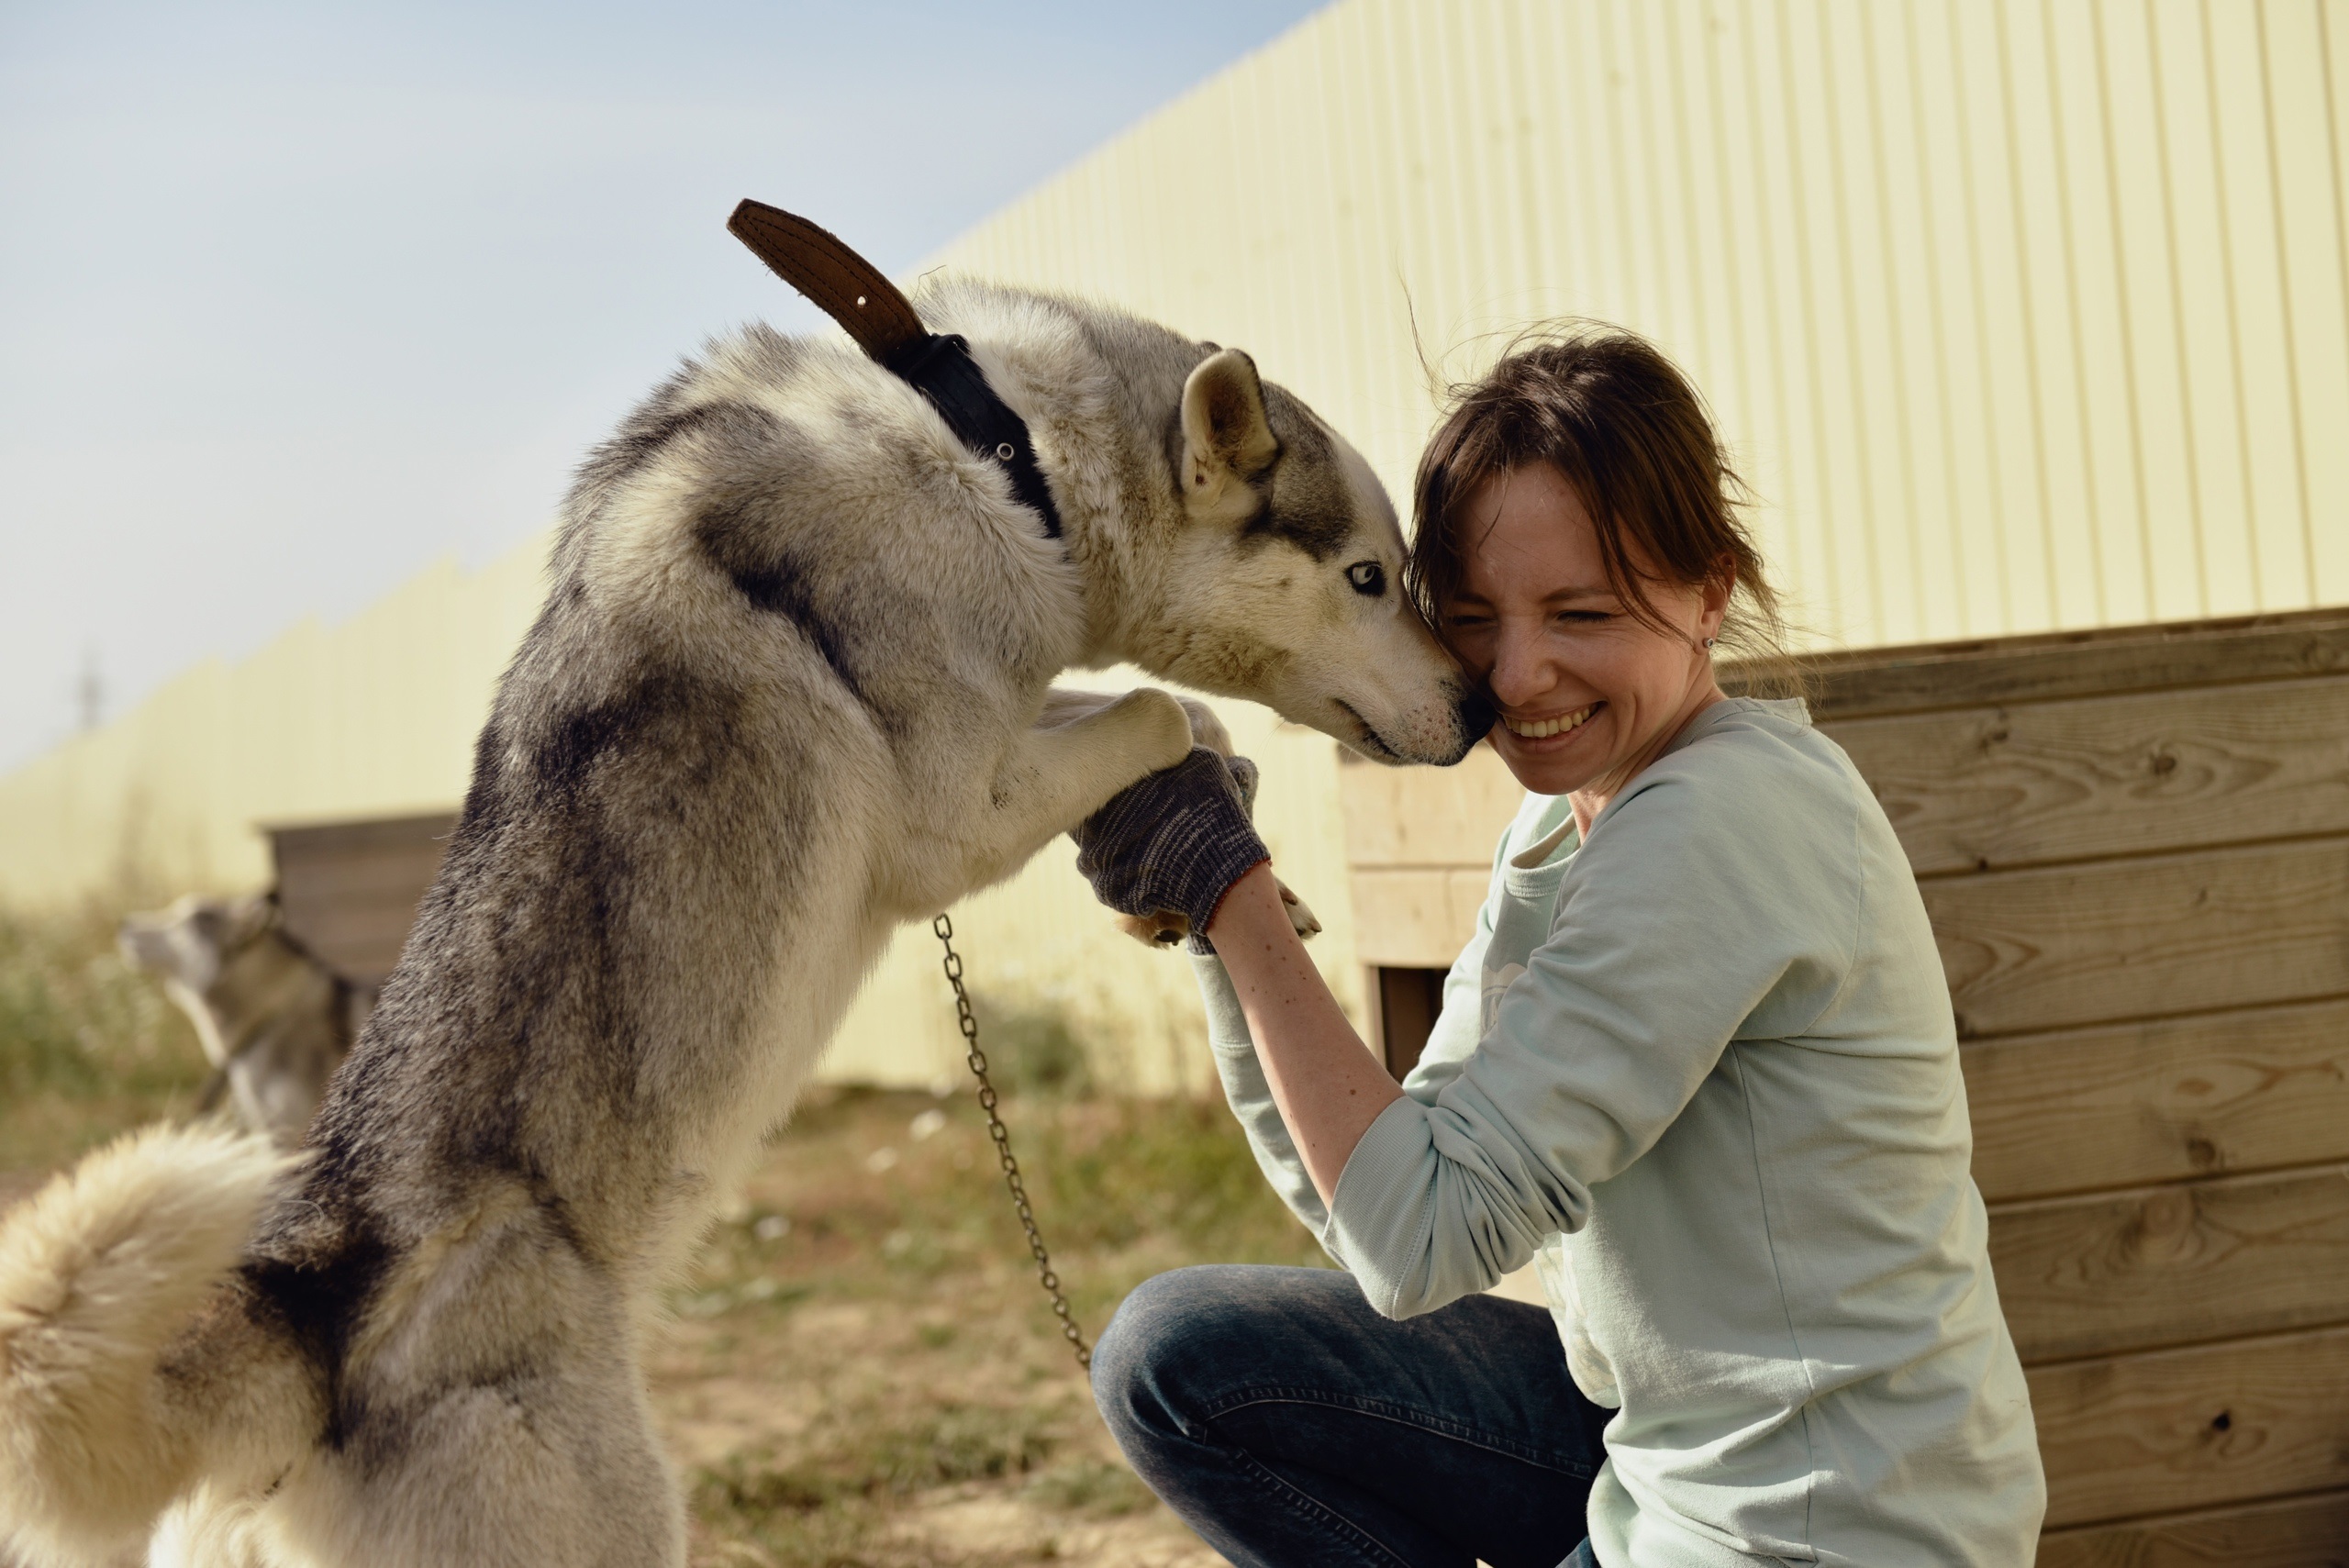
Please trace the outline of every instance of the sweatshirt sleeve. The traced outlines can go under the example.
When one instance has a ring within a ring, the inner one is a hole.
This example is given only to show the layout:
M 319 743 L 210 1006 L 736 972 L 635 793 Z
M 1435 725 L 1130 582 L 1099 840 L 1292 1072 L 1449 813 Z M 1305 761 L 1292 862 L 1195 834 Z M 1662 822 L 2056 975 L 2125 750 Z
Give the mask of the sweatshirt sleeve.
M 1282 1200 L 1327 1248 L 1328 1214 L 1279 1114 L 1257 1055 L 1241 1003 L 1219 957 L 1208 953 L 1192 955 L 1208 1018 L 1209 1045 L 1227 1100 L 1245 1133 L 1259 1167 Z
M 1391 1318 L 1415 1316 L 1486 1287 L 1526 1262 L 1548 1235 L 1579 1229 L 1589 1212 L 1592 1185 L 1618 1173 L 1652 1147 L 1686 1106 L 1746 1019 L 1800 970 L 1787 994 L 1826 1001 L 1851 963 L 1858 906 L 1854 811 L 1806 789 L 1787 802 L 1787 781 L 1659 765 L 1613 805 L 1567 869 L 1547 938 L 1503 995 L 1475 1049 L 1430 1099 L 1409 1095 L 1389 1106 L 1364 1134 L 1341 1174 L 1323 1242 L 1358 1277 L 1372 1306 Z

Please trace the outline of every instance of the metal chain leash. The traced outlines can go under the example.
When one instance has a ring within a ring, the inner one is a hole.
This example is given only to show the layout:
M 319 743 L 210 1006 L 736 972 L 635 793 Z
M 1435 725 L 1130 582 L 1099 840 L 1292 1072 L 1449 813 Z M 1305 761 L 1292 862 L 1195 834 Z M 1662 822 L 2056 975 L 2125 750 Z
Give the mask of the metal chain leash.
M 1074 1317 L 1036 1222 L 1019 1163 L 1010 1148 L 1007 1128 L 997 1113 L 998 1095 L 989 1078 L 987 1060 L 978 1042 L 978 1028 L 964 981 L 963 960 L 952 945 L 953 929 L 950 917 L 942 912 L 933 920 L 933 930 L 944 949 L 943 969 L 954 994 L 959 1029 L 966 1046 L 966 1063 L 978 1082 L 978 1095 L 1012 1200 L 1037 1266 L 1040 1285 L 1050 1296 L 1052 1309 L 1081 1368 L 1089 1373 L 1092 1351 Z

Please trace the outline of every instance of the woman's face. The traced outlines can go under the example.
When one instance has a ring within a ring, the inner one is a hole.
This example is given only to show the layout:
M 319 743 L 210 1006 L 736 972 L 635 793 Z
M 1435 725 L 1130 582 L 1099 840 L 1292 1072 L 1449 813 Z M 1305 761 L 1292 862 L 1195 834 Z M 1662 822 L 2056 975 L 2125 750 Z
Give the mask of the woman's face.
M 1602 804 L 1652 760 L 1691 717 L 1721 695 L 1701 641 L 1717 634 L 1731 588 L 1728 584 L 1692 588 L 1653 581 L 1653 563 L 1634 549 L 1631 562 L 1647 582 L 1653 608 L 1668 631 L 1647 626 L 1609 589 L 1594 523 L 1571 484 L 1548 463 L 1534 463 L 1494 476 L 1468 496 L 1461 515 L 1468 547 L 1462 583 L 1444 610 L 1447 636 L 1472 673 L 1484 680 L 1500 712 L 1490 739 L 1516 777 L 1529 791 L 1547 795 L 1589 793 Z

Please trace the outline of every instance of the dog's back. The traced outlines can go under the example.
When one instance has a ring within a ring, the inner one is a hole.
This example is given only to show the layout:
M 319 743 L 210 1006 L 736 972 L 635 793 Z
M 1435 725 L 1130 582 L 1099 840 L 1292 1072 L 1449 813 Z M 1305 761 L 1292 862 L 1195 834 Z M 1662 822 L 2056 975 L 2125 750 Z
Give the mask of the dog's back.
M 521 1531 L 551 1562 L 632 1563 L 669 1559 L 682 1527 L 634 1371 L 642 1320 L 708 1213 L 784 1110 L 907 902 L 900 866 L 989 786 L 982 757 L 1070 654 L 1060 633 L 1020 625 L 1037 544 L 1030 523 L 989 540 L 1000 501 L 967 487 L 968 461 L 900 384 L 851 355 L 752 328 L 669 384 L 586 463 L 568 504 L 547 605 L 511 663 L 478 745 L 466 806 L 399 964 L 312 1128 L 308 1162 L 262 1218 L 233 1284 L 237 1315 L 299 1351 L 325 1395 L 325 1442 L 293 1466 L 279 1512 L 328 1561 Z M 503 1453 L 500 1422 L 527 1421 L 532 1453 Z

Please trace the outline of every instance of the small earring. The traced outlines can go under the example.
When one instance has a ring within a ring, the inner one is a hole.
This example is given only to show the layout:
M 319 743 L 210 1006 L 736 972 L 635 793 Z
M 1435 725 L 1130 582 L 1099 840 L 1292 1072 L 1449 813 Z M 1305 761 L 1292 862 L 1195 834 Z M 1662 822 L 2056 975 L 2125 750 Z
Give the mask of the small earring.
M 1717 639 L 1713 637 L 1706 637 L 1701 641 L 1702 649 L 1709 651 L 1715 647 Z

